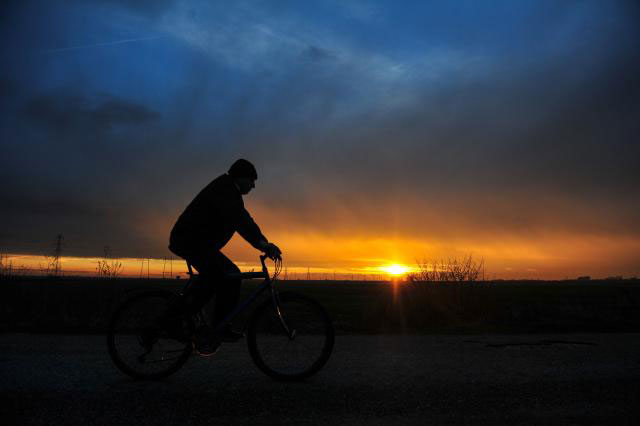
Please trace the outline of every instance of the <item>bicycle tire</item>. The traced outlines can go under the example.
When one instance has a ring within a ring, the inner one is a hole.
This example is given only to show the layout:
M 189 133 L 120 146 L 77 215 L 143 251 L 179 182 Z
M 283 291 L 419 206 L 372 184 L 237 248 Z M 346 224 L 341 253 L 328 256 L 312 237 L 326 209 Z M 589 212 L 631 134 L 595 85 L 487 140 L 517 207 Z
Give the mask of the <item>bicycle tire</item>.
M 289 292 L 285 292 L 279 295 L 279 306 L 285 322 L 291 330 L 295 330 L 293 339 L 288 336 L 278 316 L 272 300 L 268 300 L 257 307 L 250 317 L 247 335 L 248 348 L 253 361 L 260 370 L 271 378 L 280 381 L 298 381 L 303 380 L 317 373 L 328 361 L 334 346 L 335 336 L 333 324 L 326 310 L 315 300 L 306 296 Z M 301 367 L 293 368 L 282 360 L 283 353 L 275 349 L 275 355 L 270 353 L 269 346 L 284 346 L 286 351 L 293 353 L 292 348 L 296 347 L 310 354 L 310 360 L 304 360 Z
M 135 379 L 158 379 L 166 377 L 178 371 L 187 361 L 193 350 L 191 339 L 194 327 L 193 320 L 187 317 L 181 318 L 181 327 L 184 327 L 184 335 L 179 339 L 175 337 L 161 336 L 162 331 L 158 331 L 157 341 L 153 345 L 159 344 L 160 338 L 174 342 L 175 350 L 171 351 L 178 354 L 175 358 L 167 359 L 174 361 L 167 363 L 167 367 L 154 372 L 146 372 L 133 366 L 125 360 L 119 342 L 121 336 L 127 336 L 134 347 L 136 338 L 139 342 L 142 338 L 141 334 L 148 330 L 154 330 L 150 322 L 157 317 L 157 313 L 162 312 L 177 295 L 167 290 L 151 290 L 136 294 L 127 299 L 116 309 L 110 321 L 107 336 L 107 343 L 109 355 L 114 363 L 122 372 Z M 120 323 L 128 312 L 144 314 L 135 310 L 136 305 L 145 306 L 140 303 L 154 298 L 159 301 L 157 312 L 150 313 L 148 321 L 142 320 L 141 324 L 146 322 L 150 325 L 129 325 L 130 329 L 123 330 L 120 335 Z M 165 360 L 159 360 L 150 362 L 162 362 Z

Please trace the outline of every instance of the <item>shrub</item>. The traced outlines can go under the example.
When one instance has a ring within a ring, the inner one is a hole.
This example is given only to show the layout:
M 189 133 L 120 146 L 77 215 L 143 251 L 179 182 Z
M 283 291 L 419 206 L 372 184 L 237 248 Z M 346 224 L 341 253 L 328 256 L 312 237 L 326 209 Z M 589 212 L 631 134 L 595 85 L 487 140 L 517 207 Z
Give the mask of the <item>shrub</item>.
M 424 259 L 421 261 L 416 261 L 418 271 L 407 275 L 407 280 L 411 282 L 454 282 L 475 281 L 484 276 L 484 258 L 479 261 L 474 260 L 472 255 L 470 254 L 462 259 L 454 258 L 435 260 Z

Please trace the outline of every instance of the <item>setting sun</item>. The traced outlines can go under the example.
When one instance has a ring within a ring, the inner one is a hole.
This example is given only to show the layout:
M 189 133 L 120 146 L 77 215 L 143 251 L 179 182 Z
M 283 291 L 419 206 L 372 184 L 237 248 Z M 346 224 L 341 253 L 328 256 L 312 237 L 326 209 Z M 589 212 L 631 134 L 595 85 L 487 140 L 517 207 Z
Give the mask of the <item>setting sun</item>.
M 382 267 L 381 268 L 381 269 L 391 275 L 401 275 L 407 273 L 409 270 L 409 268 L 403 265 L 394 264 Z

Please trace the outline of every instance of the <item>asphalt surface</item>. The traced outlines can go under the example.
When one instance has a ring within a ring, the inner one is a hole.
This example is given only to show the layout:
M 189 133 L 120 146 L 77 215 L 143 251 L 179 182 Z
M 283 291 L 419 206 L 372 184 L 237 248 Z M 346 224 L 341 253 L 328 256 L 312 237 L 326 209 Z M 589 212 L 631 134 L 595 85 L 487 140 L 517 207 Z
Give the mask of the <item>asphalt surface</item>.
M 364 424 L 368 425 L 387 424 L 640 424 L 640 334 L 420 336 L 337 336 L 335 350 L 328 364 L 319 374 L 303 383 L 275 383 L 254 367 L 244 342 L 226 345 L 212 358 L 193 357 L 178 373 L 163 381 L 141 382 L 127 378 L 114 367 L 106 351 L 105 339 L 100 336 L 71 336 L 7 334 L 0 336 L 0 425 L 173 424 Z

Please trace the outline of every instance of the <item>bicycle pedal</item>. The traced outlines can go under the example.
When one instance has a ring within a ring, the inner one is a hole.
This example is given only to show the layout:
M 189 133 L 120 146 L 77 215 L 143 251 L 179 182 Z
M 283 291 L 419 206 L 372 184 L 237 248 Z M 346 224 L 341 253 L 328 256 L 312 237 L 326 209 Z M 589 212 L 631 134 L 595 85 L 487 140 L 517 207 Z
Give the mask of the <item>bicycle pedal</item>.
M 221 345 L 221 341 L 204 342 L 200 342 L 192 341 L 192 345 L 194 352 L 203 357 L 209 357 L 213 355 L 220 349 Z

